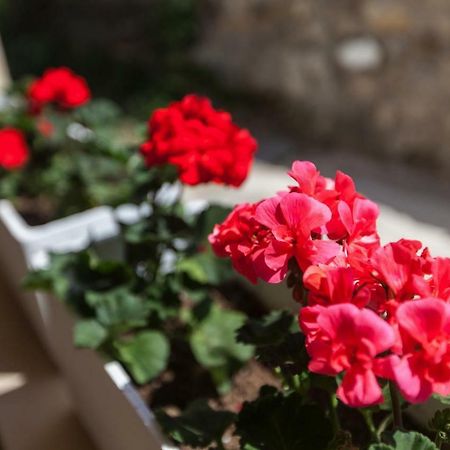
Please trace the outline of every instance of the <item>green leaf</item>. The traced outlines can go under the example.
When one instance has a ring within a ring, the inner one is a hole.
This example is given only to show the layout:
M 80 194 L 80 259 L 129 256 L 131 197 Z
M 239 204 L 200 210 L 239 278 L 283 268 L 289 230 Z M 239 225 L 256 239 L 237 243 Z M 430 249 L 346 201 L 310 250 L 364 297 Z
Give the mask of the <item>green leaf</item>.
M 369 450 L 438 450 L 436 446 L 430 439 L 423 435 L 417 432 L 410 432 L 396 431 L 393 437 L 394 443 L 389 445 L 383 444 L 374 444 L 370 446 Z
M 445 408 L 447 409 L 437 411 L 432 418 L 429 423 L 429 427 L 434 431 L 439 434 L 441 441 L 446 443 L 450 443 L 450 408 Z
M 185 258 L 179 261 L 177 265 L 178 271 L 186 274 L 193 280 L 199 283 L 204 284 L 208 283 L 208 279 L 207 268 L 202 258 L 198 257 L 201 255 L 197 255 L 190 258 Z
M 194 354 L 199 362 L 206 367 L 218 367 L 226 365 L 230 358 L 243 362 L 247 361 L 253 354 L 253 346 L 237 343 L 235 338 L 236 332 L 245 320 L 245 315 L 236 311 L 226 310 L 215 305 L 208 316 L 193 332 L 191 336 L 191 344 Z
M 186 410 L 179 417 L 171 417 L 162 411 L 156 412 L 156 417 L 164 432 L 168 435 L 175 441 L 180 444 L 188 445 L 194 447 L 205 447 L 215 442 L 219 442 L 227 428 L 231 425 L 235 418 L 235 414 L 227 411 L 217 411 L 210 408 L 206 400 L 198 399 L 190 404 Z
M 256 346 L 271 346 L 281 343 L 286 337 L 288 335 L 294 321 L 294 317 L 293 314 L 287 311 L 274 311 L 260 319 L 251 318 L 246 322 L 244 326 L 239 329 L 238 334 L 238 340 L 243 343 L 252 344 Z
M 115 346 L 118 352 L 120 361 L 124 363 L 136 382 L 140 385 L 148 382 L 160 374 L 166 368 L 170 352 L 170 346 L 168 340 L 162 333 L 155 331 L 143 331 L 130 338 L 115 342 Z
M 60 299 L 63 301 L 68 292 L 71 284 L 70 279 L 66 275 L 68 268 L 75 264 L 79 258 L 77 254 L 51 254 L 51 263 L 47 269 L 45 269 L 29 273 L 23 280 L 23 284 L 26 289 L 33 290 L 40 290 L 53 293 Z
M 302 404 L 302 396 L 295 392 L 285 396 L 284 394 L 271 387 L 266 386 L 261 389 L 259 398 L 252 402 L 245 402 L 243 408 L 239 414 L 236 426 L 236 434 L 241 437 L 241 445 L 243 449 L 268 450 L 292 450 L 296 449 L 307 450 L 325 450 L 333 435 L 331 424 L 322 411 L 318 406 Z
M 238 341 L 255 345 L 255 355 L 256 359 L 265 365 L 274 368 L 278 368 L 286 375 L 299 374 L 306 371 L 309 358 L 306 352 L 304 342 L 304 335 L 299 332 L 293 332 L 298 326 L 291 312 L 285 311 L 275 311 L 262 318 L 258 319 L 249 319 L 244 326 L 238 330 Z
M 444 396 L 437 394 L 433 394 L 433 397 L 437 399 L 440 402 L 445 405 L 450 405 L 450 396 Z
M 98 292 L 90 291 L 86 293 L 86 301 L 95 310 L 97 321 L 106 327 L 114 327 L 129 328 L 145 326 L 150 312 L 150 306 L 141 298 L 133 294 L 126 287 L 122 287 L 110 291 L 102 292 Z
M 108 334 L 105 328 L 95 320 L 83 320 L 76 323 L 74 330 L 74 340 L 75 346 L 79 347 L 95 349 L 99 347 L 106 339 Z
M 190 338 L 190 342 L 193 353 L 199 363 L 210 370 L 220 389 L 225 390 L 232 375 L 245 362 L 251 358 L 253 354 L 253 346 L 236 342 L 236 332 L 242 325 L 245 320 L 245 316 L 237 311 L 225 310 L 214 304 L 208 316 L 194 329 Z
M 198 283 L 203 284 L 217 285 L 226 281 L 230 274 L 228 269 L 228 265 L 223 263 L 224 262 L 210 252 L 204 252 L 202 253 L 198 253 L 193 256 L 181 259 L 177 265 L 177 271 L 186 274 L 189 278 Z
M 231 212 L 231 208 L 226 207 L 219 205 L 211 205 L 201 212 L 198 216 L 195 225 L 195 239 L 199 242 L 206 241 L 208 235 L 212 232 L 215 225 L 223 222 L 227 216 Z
M 95 99 L 77 109 L 75 112 L 76 119 L 91 126 L 100 126 L 118 119 L 120 115 L 120 109 L 115 103 L 107 99 Z

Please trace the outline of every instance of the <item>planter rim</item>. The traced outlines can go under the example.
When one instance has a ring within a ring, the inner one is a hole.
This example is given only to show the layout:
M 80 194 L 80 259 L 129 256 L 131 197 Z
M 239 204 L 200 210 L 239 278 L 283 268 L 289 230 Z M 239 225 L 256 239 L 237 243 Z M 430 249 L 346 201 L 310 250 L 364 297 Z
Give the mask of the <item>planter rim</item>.
M 77 251 L 84 249 L 92 242 L 106 240 L 116 237 L 119 231 L 119 226 L 114 217 L 113 209 L 106 206 L 97 207 L 40 225 L 34 226 L 27 225 L 10 200 L 0 200 L 0 220 L 14 239 L 19 242 L 31 267 L 36 268 L 43 268 L 48 262 L 48 252 L 63 253 Z

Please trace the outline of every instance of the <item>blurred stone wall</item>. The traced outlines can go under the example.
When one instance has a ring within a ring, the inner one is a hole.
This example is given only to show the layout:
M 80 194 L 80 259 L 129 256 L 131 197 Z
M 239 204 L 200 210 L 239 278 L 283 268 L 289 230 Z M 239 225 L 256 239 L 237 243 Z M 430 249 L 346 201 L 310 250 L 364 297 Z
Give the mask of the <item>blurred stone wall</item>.
M 206 0 L 203 38 L 196 50 L 196 59 L 212 68 L 230 85 L 282 98 L 285 105 L 297 112 L 294 117 L 303 117 L 306 121 L 299 121 L 298 128 L 304 127 L 317 138 L 356 146 L 363 151 L 386 154 L 392 157 L 450 171 L 450 0 Z

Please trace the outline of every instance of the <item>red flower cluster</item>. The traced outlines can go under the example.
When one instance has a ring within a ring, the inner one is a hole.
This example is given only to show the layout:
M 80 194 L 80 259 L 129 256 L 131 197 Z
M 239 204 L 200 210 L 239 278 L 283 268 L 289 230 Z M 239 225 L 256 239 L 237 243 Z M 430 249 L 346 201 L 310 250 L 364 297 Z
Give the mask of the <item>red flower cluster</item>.
M 339 171 L 334 179 L 323 178 L 312 163 L 296 161 L 289 175 L 298 183 L 287 191 L 255 205 L 239 205 L 222 224 L 216 225 L 209 239 L 217 255 L 231 257 L 235 269 L 254 282 L 259 278 L 272 283 L 280 282 L 290 273 L 289 280 L 294 279 L 294 297 L 304 302 L 299 315 L 300 326 L 306 336 L 307 350 L 311 358 L 309 369 L 313 372 L 331 376 L 343 375 L 337 394 L 344 403 L 357 408 L 383 402 L 379 379 L 390 380 L 396 383 L 403 396 L 410 402 L 423 402 L 433 393 L 450 395 L 450 258 L 433 258 L 420 242 L 405 239 L 381 247 L 376 225 L 378 206 L 358 193 L 350 177 Z
M 30 108 L 33 113 L 39 113 L 46 104 L 52 103 L 63 109 L 72 109 L 80 106 L 88 102 L 91 97 L 91 93 L 86 81 L 84 78 L 76 74 L 68 68 L 64 67 L 47 69 L 42 76 L 31 83 L 28 89 L 28 97 L 30 104 Z
M 7 170 L 13 170 L 22 167 L 28 161 L 29 155 L 29 150 L 24 135 L 19 130 L 12 128 L 5 128 L 0 130 L 0 167 L 1 167 Z
M 141 152 L 144 157 L 148 167 L 165 164 L 173 164 L 178 168 L 180 179 L 183 183 L 190 185 L 211 182 L 239 187 L 246 178 L 258 144 L 246 129 L 241 129 L 234 124 L 229 113 L 214 109 L 208 99 L 189 94 L 180 101 L 172 103 L 169 107 L 156 110 L 149 120 L 149 140 L 141 146 Z

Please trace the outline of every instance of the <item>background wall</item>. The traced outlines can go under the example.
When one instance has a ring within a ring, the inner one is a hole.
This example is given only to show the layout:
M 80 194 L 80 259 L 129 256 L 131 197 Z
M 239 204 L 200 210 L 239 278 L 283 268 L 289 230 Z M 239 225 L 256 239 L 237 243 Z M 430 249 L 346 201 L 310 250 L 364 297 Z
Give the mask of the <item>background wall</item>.
M 308 133 L 321 142 L 342 143 L 370 153 L 412 162 L 450 172 L 450 1 L 441 0 L 209 0 L 201 44 L 196 51 L 197 60 L 218 72 L 229 85 L 245 87 L 282 99 L 289 111 L 289 117 L 297 118 L 297 129 L 305 128 Z

